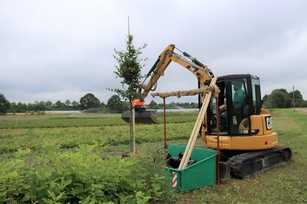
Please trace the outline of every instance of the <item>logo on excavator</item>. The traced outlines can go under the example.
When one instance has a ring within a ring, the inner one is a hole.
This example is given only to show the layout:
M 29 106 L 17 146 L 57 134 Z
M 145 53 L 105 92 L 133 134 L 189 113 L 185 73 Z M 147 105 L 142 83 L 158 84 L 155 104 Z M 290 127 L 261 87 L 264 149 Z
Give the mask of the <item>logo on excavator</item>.
M 270 116 L 266 116 L 265 118 L 266 124 L 266 128 L 267 130 L 271 130 L 272 128 L 272 117 Z

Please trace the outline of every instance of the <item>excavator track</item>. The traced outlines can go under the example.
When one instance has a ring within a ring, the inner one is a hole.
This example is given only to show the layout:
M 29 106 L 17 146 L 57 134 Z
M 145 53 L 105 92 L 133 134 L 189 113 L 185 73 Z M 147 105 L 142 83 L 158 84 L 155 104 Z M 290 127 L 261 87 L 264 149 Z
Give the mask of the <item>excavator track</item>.
M 269 169 L 286 162 L 290 160 L 292 156 L 291 148 L 286 147 L 278 147 L 268 150 L 242 153 L 231 157 L 225 162 L 222 162 L 222 177 L 227 177 L 229 176 L 241 179 L 243 179 L 247 177 L 252 176 L 258 173 Z

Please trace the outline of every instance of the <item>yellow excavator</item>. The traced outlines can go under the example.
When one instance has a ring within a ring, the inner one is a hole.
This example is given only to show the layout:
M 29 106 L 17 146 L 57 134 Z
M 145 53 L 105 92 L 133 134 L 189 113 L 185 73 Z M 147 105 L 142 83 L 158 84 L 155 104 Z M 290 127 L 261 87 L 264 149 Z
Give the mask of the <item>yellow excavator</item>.
M 184 168 L 187 164 L 197 137 L 201 136 L 205 145 L 209 148 L 218 149 L 220 153 L 220 163 L 222 167 L 222 177 L 229 176 L 240 178 L 244 178 L 277 165 L 290 159 L 292 155 L 290 148 L 279 146 L 277 133 L 272 130 L 272 118 L 269 112 L 262 107 L 260 81 L 257 76 L 249 74 L 239 74 L 216 77 L 209 68 L 191 55 L 176 48 L 172 43 L 164 49 L 155 63 L 146 76 L 140 92 L 143 97 L 137 100 L 143 101 L 150 91 L 156 86 L 159 79 L 164 73 L 170 63 L 175 62 L 192 73 L 196 77 L 198 84 L 198 89 L 187 91 L 183 91 L 164 93 L 156 93 L 157 96 L 166 97 L 170 96 L 193 95 L 198 94 L 200 110 L 186 149 L 180 162 L 179 169 Z

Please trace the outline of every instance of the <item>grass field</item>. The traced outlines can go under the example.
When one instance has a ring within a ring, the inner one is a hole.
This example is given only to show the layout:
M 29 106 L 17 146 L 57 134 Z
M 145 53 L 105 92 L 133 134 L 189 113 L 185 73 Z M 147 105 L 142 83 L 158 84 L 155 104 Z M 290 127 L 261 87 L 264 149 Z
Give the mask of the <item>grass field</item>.
M 123 188 L 122 181 L 126 184 L 132 181 L 126 180 L 134 169 L 130 166 L 137 165 L 138 159 L 133 158 L 129 161 L 121 161 L 115 156 L 129 150 L 128 144 L 129 140 L 128 127 L 117 114 L 83 114 L 79 115 L 0 116 L 0 156 L 2 168 L 0 174 L 0 199 L 12 203 L 25 200 L 29 203 L 40 200 L 39 196 L 47 196 L 40 202 L 51 203 L 60 203 L 76 197 L 84 203 L 94 203 L 93 197 L 99 198 L 98 191 L 102 189 L 114 189 L 110 191 L 104 191 L 103 196 L 109 196 L 109 201 L 113 198 L 121 198 L 116 202 L 121 202 L 125 199 L 130 199 L 128 194 L 134 191 L 136 199 L 146 201 L 148 196 L 157 202 L 171 202 L 162 194 L 166 189 L 162 189 L 158 177 L 153 180 L 148 180 L 151 175 L 155 177 L 158 173 L 151 172 L 145 173 L 140 170 L 139 174 L 144 180 L 135 186 L 129 186 L 138 190 L 122 189 L 119 193 L 117 188 Z M 307 125 L 307 113 L 299 110 L 295 111 L 288 109 L 272 110 L 274 130 L 279 133 L 280 143 L 291 148 L 293 152 L 293 159 L 288 165 L 273 169 L 260 175 L 244 180 L 237 180 L 231 179 L 222 185 L 212 189 L 203 189 L 188 193 L 175 195 L 178 203 L 307 203 L 307 135 L 306 131 Z M 163 133 L 162 118 L 160 114 L 158 125 L 138 125 L 136 130 L 139 156 L 147 155 L 149 151 L 156 153 L 156 149 L 161 149 Z M 170 113 L 168 119 L 168 136 L 171 141 L 185 143 L 192 129 L 196 115 L 192 113 Z M 80 192 L 81 188 L 75 186 L 79 181 L 90 189 L 90 193 L 86 192 Z M 116 171 L 104 169 L 106 165 L 113 166 Z M 153 181 L 151 187 L 144 185 L 145 181 Z M 108 185 L 113 182 L 118 182 L 112 186 Z M 100 159 L 112 156 L 112 159 Z M 54 184 L 46 186 L 52 180 Z M 35 187 L 43 188 L 39 192 Z M 108 180 L 108 184 L 100 184 Z M 54 189 L 63 189 L 60 191 Z

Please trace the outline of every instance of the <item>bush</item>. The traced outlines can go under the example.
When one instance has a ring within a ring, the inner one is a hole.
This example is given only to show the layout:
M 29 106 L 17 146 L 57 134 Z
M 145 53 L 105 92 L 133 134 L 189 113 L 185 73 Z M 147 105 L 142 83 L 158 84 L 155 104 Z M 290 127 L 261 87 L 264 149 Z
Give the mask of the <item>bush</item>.
M 15 158 L 5 162 L 1 161 L 0 184 L 0 200 L 5 203 L 90 203 L 137 203 L 160 202 L 170 203 L 174 201 L 173 193 L 168 184 L 164 174 L 164 170 L 161 166 L 161 160 L 152 156 L 157 154 L 145 154 L 148 156 L 139 156 L 122 159 L 118 157 L 110 157 L 103 159 L 95 149 L 95 146 L 81 145 L 79 151 L 59 153 L 56 151 L 51 151 L 47 155 L 36 155 L 32 153 L 30 149 L 19 150 L 15 154 Z

